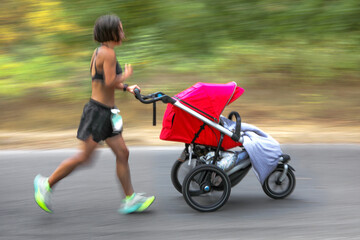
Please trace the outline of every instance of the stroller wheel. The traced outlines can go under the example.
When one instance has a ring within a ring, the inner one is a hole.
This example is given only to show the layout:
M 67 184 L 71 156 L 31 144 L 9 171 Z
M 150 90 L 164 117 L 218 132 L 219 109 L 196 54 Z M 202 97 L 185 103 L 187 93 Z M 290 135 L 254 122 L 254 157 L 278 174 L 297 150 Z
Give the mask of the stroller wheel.
M 192 159 L 192 162 L 190 166 L 187 158 L 185 161 L 182 161 L 176 160 L 173 165 L 171 171 L 171 179 L 172 183 L 176 190 L 180 193 L 182 193 L 182 184 L 185 177 L 196 165 L 196 159 Z
M 292 170 L 290 169 L 289 168 L 285 177 L 282 181 L 278 181 L 281 177 L 284 170 L 284 168 L 278 166 L 268 177 L 265 181 L 262 187 L 264 192 L 270 197 L 274 199 L 282 199 L 290 195 L 293 191 L 295 187 L 296 183 L 296 179 L 294 174 Z
M 182 192 L 186 202 L 191 207 L 196 210 L 203 212 L 209 212 L 214 211 L 222 207 L 227 201 L 230 195 L 231 191 L 231 183 L 226 173 L 222 170 L 216 166 L 212 165 L 202 165 L 193 169 L 185 178 L 183 183 Z

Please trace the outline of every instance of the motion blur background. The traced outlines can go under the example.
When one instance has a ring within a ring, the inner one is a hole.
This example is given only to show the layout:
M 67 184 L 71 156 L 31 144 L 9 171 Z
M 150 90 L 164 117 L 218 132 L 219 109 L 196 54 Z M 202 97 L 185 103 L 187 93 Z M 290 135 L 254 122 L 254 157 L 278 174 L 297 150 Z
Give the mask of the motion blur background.
M 254 124 L 269 132 L 281 142 L 360 142 L 360 2 L 356 0 L 221 0 L 109 0 L 105 1 L 91 0 L 1 0 L 0 23 L 0 148 L 47 148 L 76 146 L 75 137 L 83 106 L 89 99 L 91 92 L 91 80 L 89 72 L 90 57 L 97 46 L 92 36 L 94 22 L 100 16 L 106 14 L 117 14 L 122 20 L 127 39 L 121 47 L 116 49 L 118 59 L 121 64 L 130 63 L 134 66 L 134 75 L 127 83 L 140 85 L 144 94 L 160 91 L 172 96 L 199 81 L 218 83 L 233 81 L 245 89 L 245 94 L 225 110 L 225 114 L 232 110 L 239 111 L 245 122 Z M 118 91 L 116 101 L 125 120 L 124 136 L 129 144 L 155 144 L 161 127 L 161 120 L 165 105 L 159 104 L 157 127 L 152 128 L 152 106 L 140 104 L 132 95 Z

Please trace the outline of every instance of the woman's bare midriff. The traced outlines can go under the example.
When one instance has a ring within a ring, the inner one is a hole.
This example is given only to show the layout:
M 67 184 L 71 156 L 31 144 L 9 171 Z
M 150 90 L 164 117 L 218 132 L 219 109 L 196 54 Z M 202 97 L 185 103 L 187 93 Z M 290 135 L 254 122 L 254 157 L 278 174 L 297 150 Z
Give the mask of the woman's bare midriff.
M 101 103 L 110 107 L 113 107 L 115 104 L 114 91 L 115 91 L 114 87 L 108 87 L 101 81 L 95 80 L 93 81 L 92 82 L 92 93 L 91 98 Z

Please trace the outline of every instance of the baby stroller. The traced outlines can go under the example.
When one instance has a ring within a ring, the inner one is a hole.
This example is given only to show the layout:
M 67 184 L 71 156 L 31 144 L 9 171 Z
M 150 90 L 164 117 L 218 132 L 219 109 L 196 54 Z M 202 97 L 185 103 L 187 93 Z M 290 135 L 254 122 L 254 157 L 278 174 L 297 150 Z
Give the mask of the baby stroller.
M 238 112 L 231 112 L 227 118 L 221 115 L 225 107 L 241 96 L 245 90 L 237 86 L 235 82 L 224 84 L 198 83 L 173 97 L 168 96 L 160 92 L 153 93 L 146 96 L 140 94 L 139 90 L 135 88 L 135 95 L 137 99 L 146 104 L 153 103 L 153 125 L 156 125 L 156 102 L 161 101 L 168 104 L 164 116 L 160 139 L 185 143 L 185 147 L 180 156 L 174 163 L 171 172 L 171 180 L 176 190 L 181 193 L 189 206 L 196 210 L 203 212 L 215 211 L 223 206 L 227 201 L 231 193 L 231 189 L 243 179 L 252 167 L 255 169 L 255 164 L 259 165 L 259 162 L 255 163 L 249 155 L 244 146 L 245 135 L 243 130 L 245 123 L 241 123 L 241 118 Z M 263 190 L 270 198 L 281 199 L 290 195 L 294 189 L 296 180 L 293 171 L 296 171 L 288 164 L 291 156 L 281 153 L 273 158 L 271 164 L 262 164 L 260 158 L 260 165 L 255 171 L 262 185 Z M 257 169 L 263 169 L 267 171 L 260 180 Z

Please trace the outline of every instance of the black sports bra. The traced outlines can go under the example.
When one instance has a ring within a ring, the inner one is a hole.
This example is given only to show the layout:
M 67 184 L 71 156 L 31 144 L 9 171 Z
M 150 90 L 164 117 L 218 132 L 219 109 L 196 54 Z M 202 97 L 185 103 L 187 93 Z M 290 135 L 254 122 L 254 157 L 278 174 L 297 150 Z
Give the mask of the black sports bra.
M 97 47 L 95 56 L 94 58 L 92 62 L 91 61 L 90 73 L 92 73 L 92 67 L 94 62 L 95 72 L 94 76 L 92 76 L 92 81 L 97 80 L 105 81 L 104 80 L 104 73 L 99 73 L 97 72 L 96 63 L 96 59 L 95 59 L 98 53 L 98 49 Z M 116 62 L 116 73 L 117 75 L 122 73 L 122 69 L 119 63 L 120 62 Z

